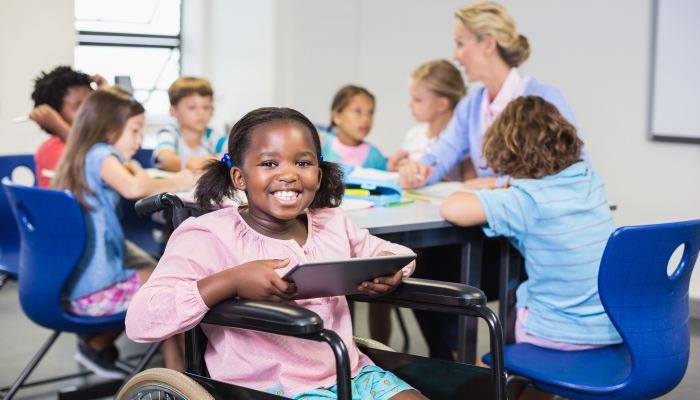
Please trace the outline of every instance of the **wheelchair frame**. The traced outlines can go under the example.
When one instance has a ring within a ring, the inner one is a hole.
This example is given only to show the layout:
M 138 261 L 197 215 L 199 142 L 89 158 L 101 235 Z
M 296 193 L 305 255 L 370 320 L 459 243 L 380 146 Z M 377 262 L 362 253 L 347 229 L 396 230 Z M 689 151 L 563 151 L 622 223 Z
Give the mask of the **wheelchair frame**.
M 443 383 L 446 378 L 457 385 L 457 392 L 449 388 L 443 398 L 456 398 L 468 394 L 475 398 L 506 400 L 506 377 L 503 365 L 503 333 L 501 324 L 495 313 L 486 306 L 486 297 L 480 290 L 464 284 L 405 278 L 397 290 L 382 297 L 372 297 L 364 295 L 347 296 L 348 300 L 384 304 L 400 307 L 483 318 L 489 327 L 492 362 L 491 370 L 469 365 L 367 348 L 361 348 L 378 366 L 394 373 L 402 379 L 407 376 L 410 384 L 430 398 L 440 398 L 445 389 Z M 310 310 L 290 305 L 247 300 L 230 299 L 213 306 L 200 323 L 259 331 L 327 343 L 332 349 L 335 358 L 339 400 L 352 400 L 349 359 L 346 346 L 335 332 L 323 329 L 323 320 Z M 198 326 L 185 333 L 185 348 L 186 375 L 208 390 L 215 399 L 234 398 L 269 400 L 287 398 L 210 379 L 204 360 L 206 337 Z M 169 192 L 137 201 L 136 208 L 138 215 L 145 216 L 161 210 L 170 210 L 175 228 L 190 216 L 200 216 L 209 212 L 185 207 L 180 198 Z M 432 374 L 435 379 L 416 385 L 415 377 L 424 377 Z

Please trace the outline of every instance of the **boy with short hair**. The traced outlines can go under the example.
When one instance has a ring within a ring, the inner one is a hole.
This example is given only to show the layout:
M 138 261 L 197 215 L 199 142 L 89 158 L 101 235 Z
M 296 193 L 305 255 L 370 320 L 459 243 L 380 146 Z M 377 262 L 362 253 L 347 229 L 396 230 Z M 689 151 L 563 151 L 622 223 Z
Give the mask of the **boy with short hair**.
M 35 81 L 35 86 L 31 96 L 35 106 L 29 117 L 36 122 L 45 131 L 52 136 L 41 144 L 35 155 L 36 173 L 39 187 L 48 188 L 51 180 L 41 172 L 44 171 L 54 171 L 63 151 L 74 118 L 81 103 L 92 91 L 91 82 L 95 82 L 100 86 L 106 84 L 106 80 L 98 75 L 91 76 L 75 70 L 68 66 L 59 66 L 47 74 L 43 72 Z
M 158 133 L 158 143 L 153 153 L 153 164 L 159 168 L 169 171 L 178 171 L 186 168 L 195 171 L 199 170 L 207 160 L 213 159 L 218 154 L 224 152 L 227 138 L 223 136 L 215 134 L 213 130 L 207 126 L 213 114 L 214 108 L 212 104 L 213 91 L 209 82 L 204 79 L 192 77 L 179 77 L 170 87 L 168 92 L 171 105 L 170 112 L 178 121 L 177 126 L 167 126 Z

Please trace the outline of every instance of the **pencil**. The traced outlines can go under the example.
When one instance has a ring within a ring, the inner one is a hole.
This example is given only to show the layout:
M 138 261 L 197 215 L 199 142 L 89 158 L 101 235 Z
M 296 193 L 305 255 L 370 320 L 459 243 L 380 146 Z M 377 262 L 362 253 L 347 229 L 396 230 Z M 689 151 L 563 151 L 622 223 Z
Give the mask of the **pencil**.
M 409 204 L 414 203 L 415 200 L 413 199 L 408 199 L 410 200 L 399 201 L 399 202 L 387 204 L 386 207 L 394 207 Z
M 184 171 L 186 167 L 186 158 L 185 156 L 181 156 L 181 171 Z
M 431 203 L 431 199 L 430 198 L 408 192 L 404 192 L 403 195 L 403 197 L 424 202 Z

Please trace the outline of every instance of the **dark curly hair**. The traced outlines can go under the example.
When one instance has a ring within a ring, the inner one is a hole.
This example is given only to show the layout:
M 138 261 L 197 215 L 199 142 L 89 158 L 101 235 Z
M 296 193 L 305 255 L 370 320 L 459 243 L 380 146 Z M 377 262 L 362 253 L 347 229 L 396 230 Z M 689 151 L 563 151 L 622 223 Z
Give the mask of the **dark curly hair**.
M 76 71 L 68 66 L 60 66 L 48 73 L 43 72 L 35 81 L 34 91 L 32 92 L 31 97 L 34 102 L 34 108 L 45 103 L 60 113 L 63 105 L 63 99 L 66 95 L 69 88 L 74 87 L 86 87 L 90 88 L 91 80 L 90 76 L 82 72 Z
M 554 105 L 537 96 L 528 96 L 519 98 L 509 103 L 500 115 L 484 134 L 483 153 L 487 166 L 497 173 L 510 175 L 517 178 L 533 178 L 538 179 L 544 176 L 553 175 L 581 160 L 581 151 L 583 143 L 577 135 L 576 128 L 564 118 Z
M 228 146 L 228 152 L 231 164 L 240 168 L 243 164 L 244 157 L 250 146 L 250 139 L 252 135 L 264 133 L 259 127 L 279 122 L 294 123 L 304 128 L 311 137 L 316 151 L 317 157 L 321 157 L 321 146 L 318 133 L 312 122 L 298 111 L 288 108 L 265 107 L 257 109 L 248 113 L 233 126 L 229 135 Z M 218 160 L 212 160 L 207 162 L 203 168 L 203 174 L 198 181 L 195 193 L 195 200 L 199 208 L 207 209 L 218 204 L 222 204 L 225 198 L 236 198 L 236 191 L 231 180 L 227 164 Z M 322 160 L 319 165 L 322 172 L 322 176 L 320 188 L 316 193 L 309 209 L 336 207 L 340 205 L 344 193 L 343 172 L 338 164 Z

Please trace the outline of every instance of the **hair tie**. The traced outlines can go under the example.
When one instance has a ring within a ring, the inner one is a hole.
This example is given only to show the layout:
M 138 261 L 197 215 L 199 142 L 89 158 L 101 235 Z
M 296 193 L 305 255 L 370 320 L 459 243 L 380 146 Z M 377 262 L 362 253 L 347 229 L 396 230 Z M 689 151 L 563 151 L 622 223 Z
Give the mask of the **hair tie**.
M 323 156 L 321 155 L 319 159 L 320 161 L 321 162 L 325 161 L 324 160 Z
M 231 167 L 232 169 L 232 164 L 230 160 L 229 153 L 224 153 L 223 157 L 221 158 L 221 162 L 225 162 L 230 170 Z
M 129 99 L 130 103 L 136 103 L 137 101 L 137 99 L 132 95 Z

